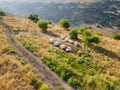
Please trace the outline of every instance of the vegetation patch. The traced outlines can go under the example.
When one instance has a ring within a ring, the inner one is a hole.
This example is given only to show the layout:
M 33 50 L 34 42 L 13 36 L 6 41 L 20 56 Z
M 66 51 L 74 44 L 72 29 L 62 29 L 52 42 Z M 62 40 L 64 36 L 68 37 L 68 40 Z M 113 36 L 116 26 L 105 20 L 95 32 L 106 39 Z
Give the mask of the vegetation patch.
M 45 44 L 47 43 L 42 43 L 44 44 L 40 44 L 39 47 L 36 52 L 42 51 L 40 53 L 40 54 L 42 61 L 55 72 L 64 80 L 69 84 L 79 90 L 80 89 L 90 89 L 90 90 L 99 88 L 100 89 L 107 90 L 112 89 L 114 90 L 118 88 L 118 84 L 117 86 L 116 82 L 119 83 L 117 80 L 118 78 L 116 77 L 117 79 L 112 79 L 111 76 L 107 75 L 103 65 L 98 63 L 91 62 L 90 52 L 91 52 L 90 48 L 85 48 L 80 51 L 79 51 L 77 55 L 74 55 L 70 53 L 67 53 L 57 48 L 52 47 L 48 47 L 50 46 Z M 33 37 L 32 42 L 35 42 L 36 39 L 34 38 Z M 21 38 L 21 41 L 25 40 L 26 38 L 22 37 L 24 38 Z M 36 42 L 37 45 L 40 42 Z M 36 38 L 38 38 L 37 35 Z M 103 83 L 104 87 L 102 85 Z M 100 78 L 101 80 L 98 79 Z M 103 79 L 106 78 L 105 80 Z M 32 43 L 31 45 L 33 45 Z M 112 81 L 112 85 L 111 83 Z M 101 78 L 102 77 L 104 78 Z
M 116 40 L 120 40 L 120 34 L 113 34 L 112 38 Z

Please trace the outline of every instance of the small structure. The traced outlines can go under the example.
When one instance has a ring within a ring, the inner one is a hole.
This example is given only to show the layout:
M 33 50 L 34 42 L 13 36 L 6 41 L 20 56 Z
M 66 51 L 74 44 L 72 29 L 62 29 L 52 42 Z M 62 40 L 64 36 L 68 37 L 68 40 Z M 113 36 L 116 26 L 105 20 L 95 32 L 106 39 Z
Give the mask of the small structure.
M 61 39 L 64 40 L 65 38 L 65 36 L 61 36 Z
M 74 46 L 78 47 L 79 46 L 79 42 L 75 41 L 77 42 L 74 42 Z
M 55 43 L 54 41 L 54 46 L 57 46 L 55 47 L 59 46 L 59 42 L 57 40 Z
M 69 40 L 69 38 L 65 38 L 65 41 L 68 42 Z
M 67 47 L 66 52 L 71 52 L 72 50 L 72 48 L 71 47 Z
M 54 39 L 52 37 L 49 41 L 50 43 L 54 43 Z
M 73 40 L 68 40 L 68 41 L 71 45 L 73 42 Z
M 65 45 L 60 45 L 59 48 L 63 50 L 65 49 Z

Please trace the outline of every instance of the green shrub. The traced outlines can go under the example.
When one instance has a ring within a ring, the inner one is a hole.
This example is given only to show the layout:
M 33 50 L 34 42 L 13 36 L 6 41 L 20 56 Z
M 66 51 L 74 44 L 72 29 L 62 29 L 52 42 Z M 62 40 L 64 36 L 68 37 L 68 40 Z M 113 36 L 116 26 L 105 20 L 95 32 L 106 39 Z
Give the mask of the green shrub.
M 34 52 L 34 51 L 36 47 L 33 47 L 35 46 L 27 43 L 23 46 L 25 46 L 25 48 L 32 52 Z
M 26 70 L 30 70 L 30 68 L 31 68 L 29 64 L 27 64 L 24 66 Z
M 120 40 L 120 33 L 116 34 L 113 34 L 112 37 L 113 39 Z
M 99 43 L 100 41 L 98 35 L 97 35 L 93 32 L 89 30 L 88 31 L 87 29 L 83 31 L 82 34 L 82 41 L 87 45 L 89 45 L 93 43 Z
M 70 23 L 69 20 L 65 19 L 61 19 L 60 22 L 60 26 L 64 28 L 69 28 L 70 27 Z
M 38 15 L 34 14 L 30 14 L 28 17 L 28 19 L 29 19 L 36 23 L 37 22 L 39 21 Z
M 99 36 L 103 36 L 104 35 L 100 32 L 95 32 L 93 33 Z
M 78 34 L 82 34 L 87 30 L 89 30 L 84 26 L 82 26 L 80 27 L 78 32 L 80 33 Z
M 5 16 L 5 13 L 2 11 L 0 11 L 0 16 Z
M 80 87 L 80 83 L 78 82 L 79 80 L 73 77 L 70 77 L 68 80 L 68 84 L 73 86 L 77 88 L 79 85 Z
M 34 87 L 36 90 L 40 88 L 41 87 L 43 83 L 38 79 L 37 78 L 33 78 L 30 83 L 30 85 Z
M 38 22 L 39 29 L 40 27 L 44 33 L 45 31 L 46 33 L 48 26 L 48 22 L 44 21 L 46 20 L 42 20 Z
M 83 51 L 79 50 L 77 53 L 78 56 L 81 56 L 85 53 Z
M 48 86 L 45 84 L 43 84 L 40 89 L 41 90 L 49 90 Z
M 70 38 L 73 39 L 77 39 L 78 35 L 78 30 L 76 29 L 74 29 L 70 31 L 69 34 Z

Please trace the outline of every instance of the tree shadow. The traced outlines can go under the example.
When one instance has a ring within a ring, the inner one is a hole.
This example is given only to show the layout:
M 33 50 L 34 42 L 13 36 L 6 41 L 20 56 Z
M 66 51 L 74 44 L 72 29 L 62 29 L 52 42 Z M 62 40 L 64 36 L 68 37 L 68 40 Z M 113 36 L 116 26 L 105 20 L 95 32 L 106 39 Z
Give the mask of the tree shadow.
M 46 35 L 56 37 L 61 37 L 59 35 L 54 33 L 50 31 L 48 31 L 44 33 Z
M 96 46 L 92 46 L 94 47 L 91 47 L 95 52 L 100 53 L 109 57 L 113 59 L 116 59 L 120 61 L 120 56 L 111 51 L 106 49 L 102 47 Z

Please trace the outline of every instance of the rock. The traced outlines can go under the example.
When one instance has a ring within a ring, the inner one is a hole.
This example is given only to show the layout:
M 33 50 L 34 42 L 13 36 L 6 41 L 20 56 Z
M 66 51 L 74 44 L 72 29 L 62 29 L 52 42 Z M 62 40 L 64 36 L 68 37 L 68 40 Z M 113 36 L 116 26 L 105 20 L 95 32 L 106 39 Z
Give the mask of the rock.
M 14 69 L 18 68 L 18 65 L 17 64 L 13 64 L 12 63 L 11 68 Z

